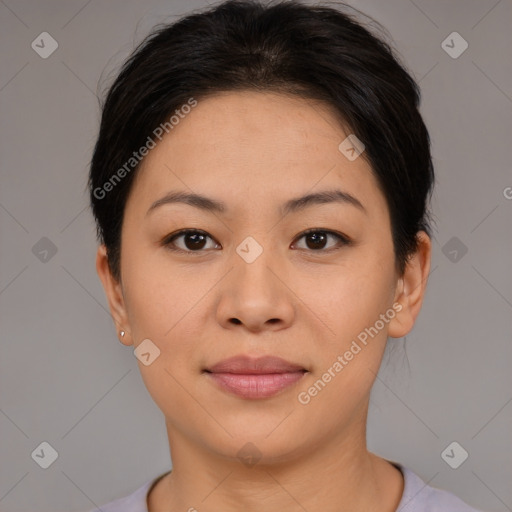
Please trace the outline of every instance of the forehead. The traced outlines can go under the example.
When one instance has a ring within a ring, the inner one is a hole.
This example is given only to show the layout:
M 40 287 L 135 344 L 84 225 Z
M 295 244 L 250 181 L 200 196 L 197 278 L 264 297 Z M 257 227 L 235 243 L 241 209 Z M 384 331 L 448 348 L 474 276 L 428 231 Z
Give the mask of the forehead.
M 350 161 L 338 147 L 350 134 L 330 107 L 320 102 L 276 93 L 244 91 L 220 93 L 198 101 L 197 105 L 185 115 L 145 158 L 133 187 L 151 203 L 164 193 L 175 189 L 212 195 L 222 200 L 230 207 L 237 208 L 252 203 L 256 205 L 275 201 L 281 203 L 287 199 L 320 190 L 339 188 L 382 211 L 386 206 L 370 166 L 363 156 Z

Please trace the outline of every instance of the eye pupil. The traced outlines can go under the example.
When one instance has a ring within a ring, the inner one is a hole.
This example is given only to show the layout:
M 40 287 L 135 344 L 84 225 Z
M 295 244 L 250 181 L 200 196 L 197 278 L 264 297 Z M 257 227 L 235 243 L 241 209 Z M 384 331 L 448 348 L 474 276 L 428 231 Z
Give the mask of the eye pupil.
M 325 246 L 326 238 L 327 238 L 325 233 L 321 232 L 314 232 L 307 235 L 306 236 L 306 237 L 308 248 L 313 249 L 319 249 L 324 247 Z M 312 241 L 312 244 L 309 243 L 309 241 Z
M 206 238 L 205 235 L 198 233 L 187 233 L 189 234 L 185 234 L 184 240 L 186 245 L 188 249 L 200 249 L 204 247 Z

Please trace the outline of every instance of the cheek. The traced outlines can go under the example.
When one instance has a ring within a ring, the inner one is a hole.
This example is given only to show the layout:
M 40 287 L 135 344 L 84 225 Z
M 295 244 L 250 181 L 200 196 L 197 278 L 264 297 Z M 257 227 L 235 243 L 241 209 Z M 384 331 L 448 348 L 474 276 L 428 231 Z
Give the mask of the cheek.
M 301 394 L 297 402 L 305 407 L 304 413 L 311 417 L 326 418 L 326 411 L 334 418 L 341 418 L 360 407 L 368 397 L 381 363 L 387 339 L 387 323 L 381 324 L 380 315 L 389 311 L 391 294 L 388 280 L 373 274 L 354 273 L 348 276 L 338 275 L 337 279 L 332 279 L 329 284 L 330 293 L 309 294 L 308 301 L 318 306 L 315 312 L 329 328 L 324 327 L 321 335 L 315 337 L 314 345 L 310 347 L 315 362 L 312 375 L 300 390 Z
M 151 253 L 144 255 L 142 251 L 138 254 L 132 253 L 130 261 L 126 257 L 125 290 L 125 302 L 135 347 L 144 339 L 149 339 L 160 349 L 160 355 L 156 361 L 178 377 L 195 368 L 202 354 L 198 346 L 204 334 L 205 314 L 212 314 L 207 305 L 207 294 L 218 279 L 211 271 L 195 271 L 193 265 L 186 268 L 177 264 L 171 265 L 163 253 L 156 256 Z M 168 380 L 169 374 L 159 374 L 139 364 L 143 378 L 150 380 L 162 378 Z
M 151 272 L 151 268 L 145 267 L 146 272 L 139 272 L 126 276 L 126 289 L 125 300 L 130 326 L 135 343 L 145 338 L 157 340 L 162 339 L 167 331 L 172 328 L 176 314 L 181 308 L 178 297 L 180 297 L 179 288 L 175 287 L 173 293 L 169 293 L 169 284 L 166 278 L 159 278 L 157 274 Z
M 355 336 L 366 327 L 373 325 L 381 313 L 385 312 L 391 305 L 394 289 L 394 270 L 392 257 L 388 258 L 381 252 L 382 258 L 363 255 L 346 265 L 340 266 L 330 270 L 329 274 L 303 286 L 303 297 L 307 297 L 306 301 L 331 330 L 327 330 L 331 340 L 338 339 L 342 343 Z
M 303 290 L 307 297 L 306 303 L 314 306 L 315 312 L 329 328 L 323 327 L 322 334 L 316 338 L 314 350 L 316 363 L 314 375 L 308 384 L 308 388 L 302 390 L 306 392 L 305 399 L 311 398 L 312 411 L 316 410 L 320 414 L 321 407 L 329 407 L 341 414 L 356 407 L 369 392 L 379 368 L 386 344 L 388 323 L 382 321 L 380 315 L 389 311 L 392 306 L 394 287 L 394 256 L 392 248 L 384 240 L 379 250 L 361 250 L 358 258 L 350 259 L 350 263 L 339 267 L 327 277 L 317 281 L 316 287 L 306 285 Z M 388 315 L 388 321 L 395 315 L 393 310 L 393 316 Z
M 128 238 L 123 255 L 123 280 L 126 306 L 131 329 L 136 343 L 145 338 L 164 340 L 169 332 L 178 321 L 193 304 L 194 292 L 194 284 L 184 277 L 183 271 L 179 266 L 166 264 L 164 250 L 130 243 Z
M 198 288 L 175 269 L 162 269 L 160 265 L 149 265 L 147 259 L 144 263 L 134 264 L 126 272 L 125 300 L 134 343 L 134 348 L 147 338 L 160 350 L 158 356 L 148 367 L 138 360 L 139 371 L 148 391 L 157 405 L 167 417 L 174 417 L 176 410 L 190 410 L 191 404 L 189 393 L 194 393 L 195 380 L 191 378 L 191 372 L 199 371 L 198 358 L 198 344 L 201 322 L 197 317 L 200 310 L 198 300 L 208 289 L 205 283 L 196 283 Z M 198 416 L 194 421 L 201 422 L 200 411 L 196 411 Z

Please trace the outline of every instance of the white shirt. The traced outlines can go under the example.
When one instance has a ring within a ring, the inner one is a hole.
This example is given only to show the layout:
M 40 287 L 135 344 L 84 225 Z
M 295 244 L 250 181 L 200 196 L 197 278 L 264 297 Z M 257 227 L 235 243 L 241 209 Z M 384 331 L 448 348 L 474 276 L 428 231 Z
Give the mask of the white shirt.
M 392 463 L 402 472 L 404 479 L 404 489 L 402 497 L 395 512 L 481 512 L 465 503 L 450 492 L 429 486 L 417 475 L 411 470 L 396 463 Z M 93 509 L 87 512 L 148 512 L 147 503 L 147 495 L 154 484 L 165 475 L 160 476 L 145 483 L 130 495 L 102 505 L 100 509 Z

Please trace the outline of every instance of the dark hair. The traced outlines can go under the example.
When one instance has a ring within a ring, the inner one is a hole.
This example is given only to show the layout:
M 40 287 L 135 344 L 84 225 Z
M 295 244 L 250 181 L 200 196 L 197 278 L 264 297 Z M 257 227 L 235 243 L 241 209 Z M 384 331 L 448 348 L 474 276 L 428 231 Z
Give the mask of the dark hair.
M 101 124 L 91 163 L 89 182 L 90 197 L 99 239 L 106 245 L 110 269 L 115 278 L 120 279 L 120 241 L 124 209 L 140 159 L 139 148 L 148 147 L 159 127 L 172 128 L 169 117 L 183 106 L 221 91 L 252 90 L 280 92 L 325 102 L 339 115 L 340 122 L 366 145 L 363 155 L 367 160 L 387 201 L 390 215 L 397 271 L 402 275 L 409 256 L 417 249 L 417 232 L 422 229 L 430 236 L 428 204 L 434 183 L 434 172 L 430 152 L 430 138 L 419 111 L 420 92 L 418 86 L 402 65 L 389 44 L 366 28 L 351 15 L 330 7 L 305 5 L 293 0 L 264 5 L 256 1 L 225 1 L 202 12 L 190 14 L 174 23 L 155 27 L 124 64 L 108 93 L 103 106 Z

